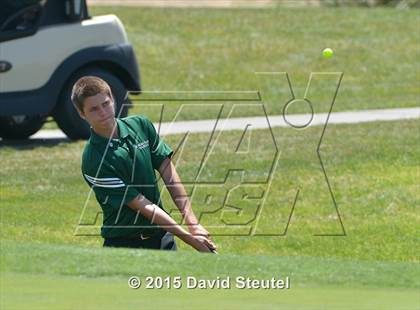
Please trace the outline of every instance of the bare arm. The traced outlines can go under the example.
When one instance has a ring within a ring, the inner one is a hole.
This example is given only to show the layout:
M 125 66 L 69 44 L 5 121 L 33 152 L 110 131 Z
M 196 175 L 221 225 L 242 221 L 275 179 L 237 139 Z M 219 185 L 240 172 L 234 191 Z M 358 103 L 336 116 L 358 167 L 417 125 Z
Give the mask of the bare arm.
M 184 187 L 178 174 L 175 167 L 170 159 L 171 158 L 166 158 L 162 163 L 159 169 L 161 175 L 173 200 L 177 207 L 180 211 L 183 217 L 184 221 L 188 228 L 191 233 L 195 235 L 201 235 L 209 238 L 209 232 L 201 225 L 199 223 L 192 209 L 192 207 Z
M 194 236 L 190 233 L 186 231 L 179 225 L 166 213 L 160 208 L 152 203 L 142 195 L 139 195 L 128 204 L 129 207 L 137 212 L 138 212 L 151 221 L 151 222 L 160 226 L 167 231 L 172 233 L 188 244 L 194 248 L 198 251 L 203 252 L 211 252 L 212 245 L 207 242 L 206 238 L 198 236 Z

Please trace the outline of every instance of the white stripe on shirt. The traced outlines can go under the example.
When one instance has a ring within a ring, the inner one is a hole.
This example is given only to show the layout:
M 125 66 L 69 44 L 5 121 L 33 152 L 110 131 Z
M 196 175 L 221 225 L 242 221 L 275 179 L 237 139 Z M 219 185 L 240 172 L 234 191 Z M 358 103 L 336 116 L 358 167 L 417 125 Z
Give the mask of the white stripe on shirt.
M 95 178 L 90 176 L 86 174 L 84 174 L 84 175 L 88 182 L 89 182 L 93 185 L 100 187 L 109 188 L 113 188 L 124 187 L 125 185 L 123 181 L 121 179 L 117 178 Z

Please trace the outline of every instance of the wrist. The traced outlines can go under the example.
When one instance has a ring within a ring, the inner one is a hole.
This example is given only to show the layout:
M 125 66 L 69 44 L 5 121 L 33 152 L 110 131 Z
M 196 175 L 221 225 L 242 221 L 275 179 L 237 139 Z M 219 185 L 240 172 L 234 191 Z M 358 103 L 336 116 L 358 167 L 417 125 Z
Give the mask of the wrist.
M 186 226 L 190 229 L 199 225 L 197 218 L 193 215 L 195 214 L 187 214 L 189 215 L 184 215 L 184 222 Z

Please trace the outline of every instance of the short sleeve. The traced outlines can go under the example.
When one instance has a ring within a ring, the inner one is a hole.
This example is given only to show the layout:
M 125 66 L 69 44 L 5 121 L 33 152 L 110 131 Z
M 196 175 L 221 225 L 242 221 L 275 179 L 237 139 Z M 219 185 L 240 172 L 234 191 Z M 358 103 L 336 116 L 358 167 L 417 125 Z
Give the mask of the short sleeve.
M 100 167 L 99 172 L 87 171 L 83 171 L 83 177 L 95 193 L 97 200 L 102 204 L 110 205 L 114 209 L 119 209 L 122 205 L 126 205 L 129 203 L 141 193 L 134 187 L 129 185 L 125 177 L 117 170 L 111 166 L 106 164 L 104 164 Z
M 147 127 L 150 145 L 150 149 L 153 168 L 157 170 L 159 169 L 163 161 L 168 157 L 172 156 L 173 152 L 169 145 L 164 142 L 159 136 L 152 122 L 148 119 L 144 119 Z

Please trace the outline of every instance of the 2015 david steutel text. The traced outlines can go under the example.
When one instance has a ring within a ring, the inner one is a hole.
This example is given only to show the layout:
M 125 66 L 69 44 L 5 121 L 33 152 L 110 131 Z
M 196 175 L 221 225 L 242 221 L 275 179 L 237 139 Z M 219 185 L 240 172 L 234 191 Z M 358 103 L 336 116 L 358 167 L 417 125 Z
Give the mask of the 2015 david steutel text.
M 234 278 L 229 276 L 225 277 L 217 277 L 214 279 L 204 279 L 191 276 L 187 276 L 183 278 L 180 276 L 169 276 L 165 277 L 157 276 L 154 277 L 150 276 L 144 277 L 144 289 L 179 289 L 183 288 L 190 289 L 229 289 L 233 288 L 240 289 L 290 289 L 290 280 L 288 276 L 281 278 L 273 277 L 269 279 L 254 279 L 249 277 L 239 276 Z M 141 284 L 141 280 L 136 277 L 139 281 L 135 283 Z M 142 285 L 137 285 L 138 286 L 132 288 L 138 288 Z

